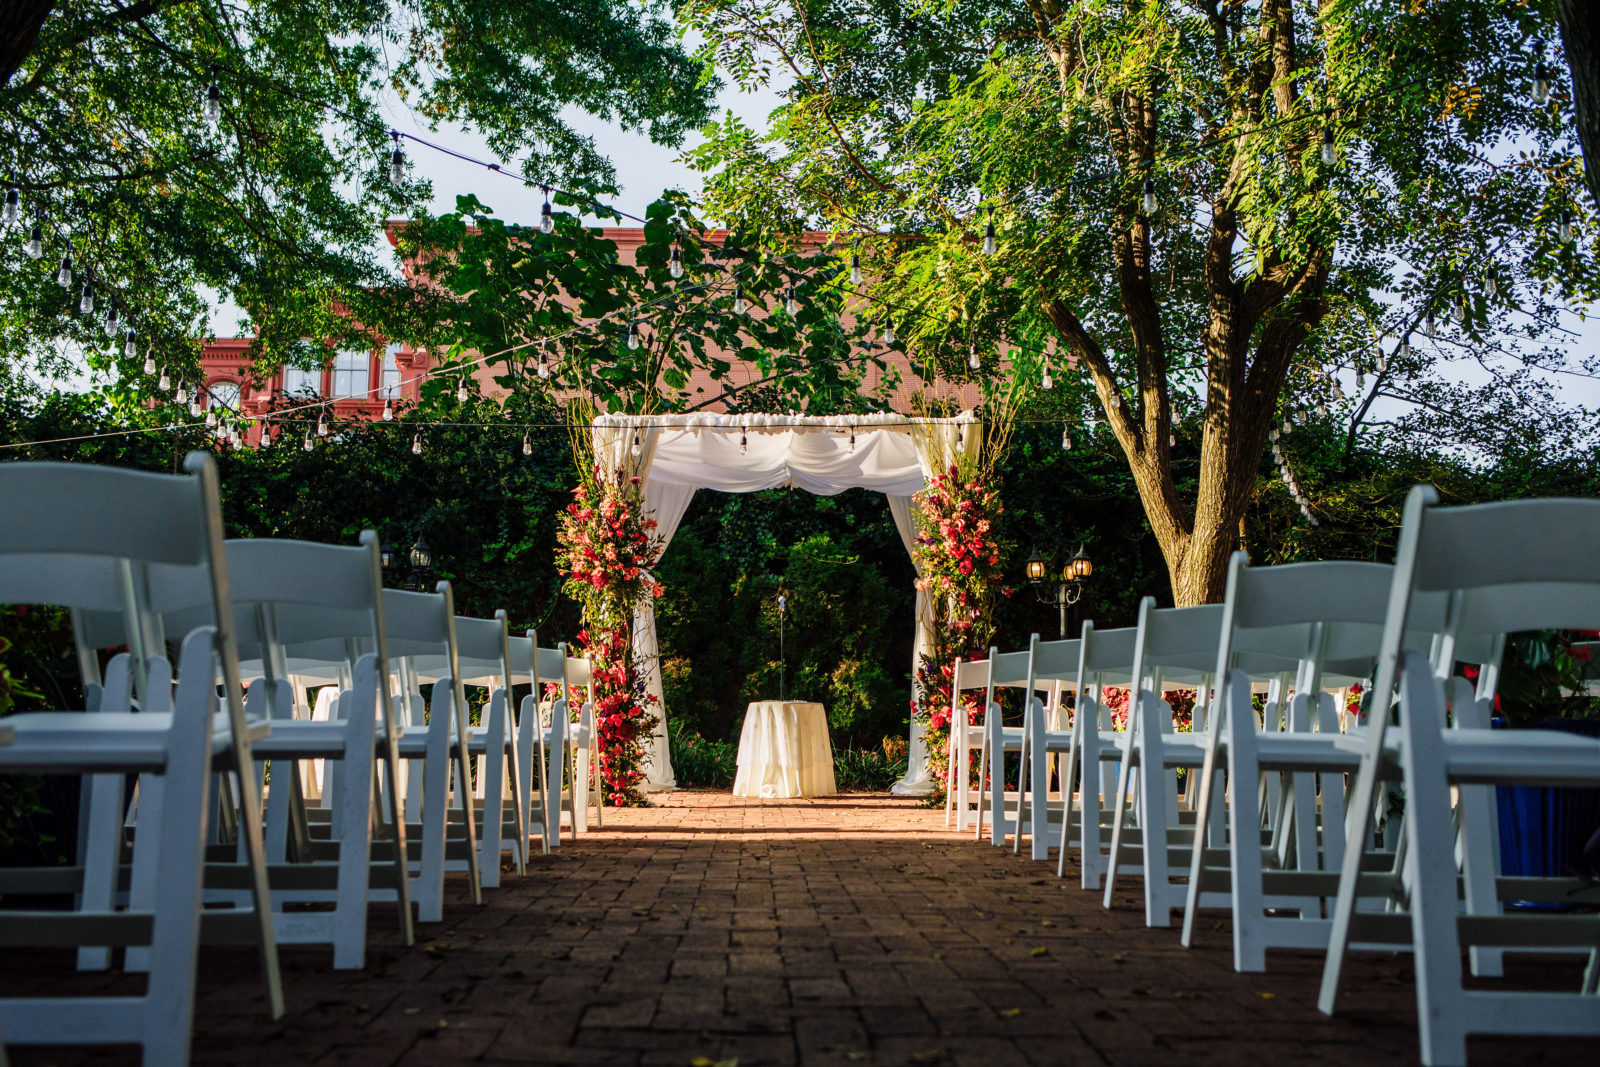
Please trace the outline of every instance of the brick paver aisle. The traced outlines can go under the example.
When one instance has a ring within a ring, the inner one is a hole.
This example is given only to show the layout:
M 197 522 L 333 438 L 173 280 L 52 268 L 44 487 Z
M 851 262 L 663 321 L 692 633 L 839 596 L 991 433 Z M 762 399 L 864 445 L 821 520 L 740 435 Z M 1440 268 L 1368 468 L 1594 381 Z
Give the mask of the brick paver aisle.
M 653 808 L 605 813 L 606 829 L 536 861 L 526 880 L 512 876 L 473 910 L 456 877 L 443 925 L 422 926 L 417 948 L 399 948 L 391 909 L 375 908 L 369 966 L 364 972 L 333 973 L 327 952 L 284 950 L 289 1015 L 277 1024 L 264 1019 L 251 955 L 206 951 L 194 1049 L 196 1063 L 254 1064 L 644 1063 L 837 1064 L 1273 1064 L 1294 1059 L 1375 1066 L 1416 1063 L 1414 992 L 1406 959 L 1366 957 L 1354 964 L 1345 1013 L 1329 1020 L 1313 1007 L 1321 957 L 1303 953 L 1274 954 L 1269 975 L 1237 976 L 1220 916 L 1196 951 L 1182 949 L 1175 930 L 1147 930 L 1131 894 L 1112 912 L 1048 867 L 944 831 L 941 814 L 899 797 L 853 796 L 813 801 L 759 802 L 688 792 L 659 796 Z M 1594 1053 L 1580 1041 L 1473 1041 L 1474 1062 L 1594 1063 Z M 0 988 L 93 982 L 70 974 L 64 955 L 43 968 L 12 953 L 0 965 Z M 127 1061 L 127 1054 L 30 1051 L 13 1056 L 17 1064 Z M 1575 982 L 1577 971 L 1563 963 L 1551 981 Z

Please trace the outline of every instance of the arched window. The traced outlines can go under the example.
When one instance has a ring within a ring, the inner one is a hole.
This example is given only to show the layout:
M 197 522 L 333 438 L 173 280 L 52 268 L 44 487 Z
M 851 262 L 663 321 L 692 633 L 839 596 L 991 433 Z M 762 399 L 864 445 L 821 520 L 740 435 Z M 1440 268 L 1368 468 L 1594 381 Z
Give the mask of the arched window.
M 221 380 L 208 384 L 203 402 L 205 407 L 236 413 L 240 412 L 241 386 L 236 382 Z

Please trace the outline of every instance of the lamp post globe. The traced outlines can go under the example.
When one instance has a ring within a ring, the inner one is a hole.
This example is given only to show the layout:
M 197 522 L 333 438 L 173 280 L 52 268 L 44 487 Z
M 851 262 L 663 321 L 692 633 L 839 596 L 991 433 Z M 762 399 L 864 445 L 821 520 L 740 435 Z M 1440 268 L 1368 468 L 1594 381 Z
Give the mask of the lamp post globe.
M 423 573 L 431 571 L 432 567 L 431 549 L 424 537 L 419 536 L 410 553 L 410 562 L 413 569 Z
M 1046 566 L 1044 561 L 1035 549 L 1025 562 L 1025 574 L 1029 582 L 1036 585 L 1045 578 Z

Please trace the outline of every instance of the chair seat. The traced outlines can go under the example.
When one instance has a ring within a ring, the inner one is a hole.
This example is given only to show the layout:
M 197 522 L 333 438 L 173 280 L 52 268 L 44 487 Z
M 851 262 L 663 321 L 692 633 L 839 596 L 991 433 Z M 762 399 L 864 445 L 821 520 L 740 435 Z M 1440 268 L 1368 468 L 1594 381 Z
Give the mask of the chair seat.
M 1274 770 L 1329 771 L 1352 771 L 1359 767 L 1364 739 L 1360 735 L 1310 733 L 1258 732 L 1256 736 L 1257 755 L 1261 764 Z
M 346 754 L 347 736 L 347 724 L 341 720 L 328 721 L 306 720 L 279 720 L 273 723 L 270 735 L 253 745 L 254 754 L 259 758 L 298 758 L 303 759 L 326 758 L 342 758 Z
M 13 735 L 0 754 L 0 767 L 12 772 L 79 771 L 159 771 L 164 768 L 172 719 L 171 713 L 139 712 L 31 712 L 8 716 L 7 724 Z M 227 751 L 231 744 L 226 720 L 214 717 L 211 742 L 213 757 Z M 260 722 L 262 737 L 271 724 Z
M 1549 730 L 1508 730 L 1452 729 L 1444 732 L 1446 771 L 1451 782 L 1559 785 L 1600 785 L 1600 740 Z
M 408 758 L 425 758 L 430 727 L 426 725 L 420 726 L 406 726 L 401 729 L 396 751 L 401 756 Z M 460 747 L 452 737 L 450 747 L 452 753 Z
M 1163 734 L 1161 741 L 1164 767 L 1197 767 L 1203 765 L 1208 741 L 1204 735 L 1197 736 L 1191 733 Z

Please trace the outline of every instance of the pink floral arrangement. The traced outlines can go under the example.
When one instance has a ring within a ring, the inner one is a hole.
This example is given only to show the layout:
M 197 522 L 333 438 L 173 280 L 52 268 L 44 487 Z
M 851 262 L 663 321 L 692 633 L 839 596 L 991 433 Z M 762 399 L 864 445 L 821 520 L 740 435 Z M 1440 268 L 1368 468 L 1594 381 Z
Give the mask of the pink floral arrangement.
M 644 777 L 645 743 L 655 726 L 656 716 L 649 709 L 656 699 L 646 691 L 632 652 L 632 619 L 634 607 L 647 597 L 659 596 L 664 589 L 647 572 L 660 550 L 655 521 L 644 518 L 640 480 L 622 475 L 604 481 L 595 470 L 593 478 L 574 490 L 574 499 L 560 519 L 559 562 L 567 577 L 563 589 L 583 605 L 586 626 L 576 639 L 593 666 L 595 724 L 604 797 L 612 806 L 636 806 L 645 803 L 639 787 Z

